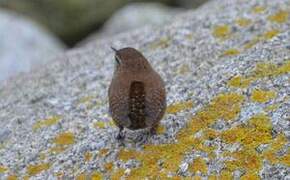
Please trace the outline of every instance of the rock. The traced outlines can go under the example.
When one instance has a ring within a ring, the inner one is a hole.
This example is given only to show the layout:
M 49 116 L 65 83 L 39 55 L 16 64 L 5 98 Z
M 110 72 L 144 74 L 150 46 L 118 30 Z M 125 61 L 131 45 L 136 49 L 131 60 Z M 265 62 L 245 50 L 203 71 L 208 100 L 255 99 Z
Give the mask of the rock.
M 90 36 L 81 42 L 79 46 L 87 43 L 91 41 L 95 41 L 97 39 L 103 38 L 127 31 L 133 31 L 144 26 L 161 26 L 166 23 L 172 20 L 178 13 L 182 12 L 182 9 L 168 7 L 159 3 L 130 3 L 113 14 L 111 18 L 107 20 L 102 29 L 98 32 Z
M 30 70 L 32 66 L 42 64 L 46 62 L 51 58 L 64 50 L 64 46 L 61 42 L 48 32 L 38 25 L 31 21 L 11 12 L 5 10 L 1 10 L 0 13 L 0 54 L 0 82 L 20 72 L 26 72 Z
M 84 46 L 66 53 L 47 66 L 19 76 L 0 89 L 0 128 L 5 124 L 11 130 L 13 135 L 0 151 L 0 164 L 9 170 L 0 175 L 1 180 L 13 172 L 21 178 L 29 175 L 36 179 L 44 179 L 52 175 L 56 178 L 71 179 L 89 177 L 109 179 L 146 179 L 159 179 L 185 177 L 192 179 L 196 176 L 205 179 L 213 178 L 224 179 L 240 178 L 245 179 L 273 178 L 286 179 L 289 172 L 289 132 L 289 120 L 286 115 L 290 108 L 289 89 L 290 58 L 288 46 L 290 41 L 290 20 L 289 13 L 290 5 L 288 0 L 279 0 L 275 1 L 261 0 L 244 1 L 238 0 L 218 0 L 209 2 L 200 8 L 180 15 L 172 22 L 162 27 L 149 27 L 92 42 Z M 123 146 L 116 141 L 117 128 L 112 125 L 112 121 L 108 113 L 107 92 L 114 67 L 114 54 L 109 46 L 117 48 L 129 46 L 139 49 L 166 81 L 168 108 L 166 114 L 162 120 L 157 135 L 149 138 L 145 145 L 136 140 L 146 138 L 146 131 L 126 131 L 127 135 Z M 58 103 L 52 106 L 47 106 L 48 100 L 56 98 Z M 216 128 L 217 122 L 223 122 L 223 128 Z M 71 108 L 66 110 L 64 102 L 69 102 Z M 266 147 L 262 152 L 256 149 L 263 145 Z M 184 168 L 184 164 L 188 164 L 188 168 Z
M 12 9 L 23 14 L 27 15 L 36 21 L 46 26 L 50 30 L 62 38 L 66 42 L 69 44 L 73 44 L 81 39 L 90 32 L 94 30 L 103 23 L 106 19 L 110 17 L 113 12 L 125 4 L 129 2 L 129 0 L 64 0 L 58 1 L 60 0 L 28 0 L 30 1 L 17 0 L 9 1 L 4 0 L 0 1 L 0 6 L 7 8 Z M 167 3 L 173 0 L 159 0 L 161 2 Z
M 0 144 L 1 144 L 8 140 L 11 134 L 11 131 L 8 129 L 6 128 L 2 129 L 4 128 L 0 129 Z
M 158 25 L 160 26 L 168 22 L 174 18 L 177 14 L 181 12 L 181 9 L 171 8 L 168 7 L 158 3 L 132 3 L 128 5 L 119 10 L 106 22 L 104 26 L 103 31 L 105 34 L 110 35 L 116 34 L 122 32 L 133 30 L 148 25 Z

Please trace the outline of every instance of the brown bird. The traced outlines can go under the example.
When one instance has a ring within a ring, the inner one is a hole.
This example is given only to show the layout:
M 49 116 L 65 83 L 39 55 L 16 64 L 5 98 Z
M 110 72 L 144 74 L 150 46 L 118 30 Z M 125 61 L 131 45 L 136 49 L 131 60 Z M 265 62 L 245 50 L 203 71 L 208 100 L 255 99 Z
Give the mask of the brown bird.
M 115 57 L 116 65 L 113 77 L 109 89 L 109 110 L 114 122 L 119 128 L 119 132 L 117 138 L 119 140 L 124 138 L 123 129 L 127 128 L 131 130 L 150 128 L 150 133 L 155 135 L 159 124 L 159 122 L 162 118 L 165 112 L 166 106 L 166 97 L 165 84 L 160 76 L 151 66 L 145 57 L 140 52 L 133 48 L 128 47 L 118 50 L 112 48 L 115 52 Z

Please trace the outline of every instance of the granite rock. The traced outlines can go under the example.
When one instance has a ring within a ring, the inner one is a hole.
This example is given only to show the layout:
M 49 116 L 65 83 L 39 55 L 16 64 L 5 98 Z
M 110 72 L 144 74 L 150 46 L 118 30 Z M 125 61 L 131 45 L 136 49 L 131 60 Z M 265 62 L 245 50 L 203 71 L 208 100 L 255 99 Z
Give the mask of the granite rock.
M 172 20 L 176 15 L 182 11 L 182 9 L 175 8 L 171 8 L 161 4 L 157 3 L 132 3 L 117 11 L 105 24 L 103 30 L 105 34 L 111 35 L 132 30 L 148 25 L 155 25 L 160 26 Z
M 148 27 L 89 43 L 85 46 L 68 52 L 49 65 L 16 78 L 0 89 L 0 127 L 7 127 L 12 133 L 8 142 L 3 144 L 0 149 L 0 174 L 1 178 L 13 175 L 35 179 L 59 178 L 68 179 L 88 177 L 110 179 L 130 179 L 150 178 L 155 179 L 193 177 L 205 179 L 210 178 L 230 179 L 289 178 L 289 135 L 290 53 L 288 48 L 290 39 L 289 1 L 285 0 L 270 1 L 264 0 L 245 1 L 241 0 L 218 0 L 209 2 L 200 8 L 180 15 L 172 22 L 161 28 Z M 146 137 L 146 130 L 134 132 L 127 130 L 127 135 L 123 146 L 116 141 L 117 128 L 112 125 L 112 121 L 108 113 L 107 92 L 114 67 L 113 53 L 110 49 L 110 45 L 119 48 L 130 46 L 140 50 L 165 80 L 168 96 L 168 107 L 157 135 L 152 137 Z
M 51 34 L 45 30 L 39 25 L 19 15 L 6 10 L 0 10 L 0 52 L 0 82 L 18 73 L 22 72 L 26 72 L 30 70 L 33 66 L 45 63 L 47 63 L 49 59 L 64 51 L 65 47 L 58 39 Z
M 113 13 L 116 10 L 131 1 L 128 0 L 60 0 L 24 0 L 13 0 L 9 1 L 5 0 L 0 0 L 0 6 L 6 8 L 13 10 L 29 17 L 35 21 L 39 22 L 52 32 L 57 35 L 68 44 L 72 45 L 94 30 L 102 25 Z M 158 2 L 169 3 L 173 0 L 158 0 Z

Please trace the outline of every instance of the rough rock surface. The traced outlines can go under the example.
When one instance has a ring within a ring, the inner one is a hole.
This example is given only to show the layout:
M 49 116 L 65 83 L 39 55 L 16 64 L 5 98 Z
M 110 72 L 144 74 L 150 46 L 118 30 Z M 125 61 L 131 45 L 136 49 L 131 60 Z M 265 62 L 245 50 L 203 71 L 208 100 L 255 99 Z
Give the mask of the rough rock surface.
M 0 81 L 4 80 L 17 73 L 30 70 L 32 66 L 37 65 L 44 63 L 48 63 L 46 62 L 55 55 L 64 51 L 64 45 L 56 38 L 37 24 L 29 20 L 24 18 L 19 15 L 6 10 L 0 10 L 0 73 Z
M 0 134 L 4 134 L 1 139 L 0 160 L 0 177 L 15 176 L 36 179 L 71 179 L 75 177 L 82 179 L 88 177 L 114 179 L 138 179 L 146 177 L 153 179 L 172 177 L 179 179 L 183 177 L 208 179 L 260 179 L 289 179 L 290 169 L 289 157 L 290 79 L 290 22 L 289 15 L 290 3 L 286 0 L 269 1 L 265 0 L 248 1 L 240 0 L 215 0 L 198 9 L 179 16 L 174 22 L 161 29 L 147 28 L 101 41 L 91 43 L 84 47 L 69 52 L 49 66 L 22 76 L 7 84 L 5 88 L 0 89 Z M 144 145 L 143 141 L 147 138 L 144 131 L 136 132 L 127 131 L 127 136 L 124 147 L 117 143 L 114 137 L 117 132 L 107 112 L 107 90 L 113 71 L 113 53 L 110 49 L 111 44 L 117 48 L 131 46 L 141 50 L 166 81 L 169 106 L 158 135 L 148 138 Z

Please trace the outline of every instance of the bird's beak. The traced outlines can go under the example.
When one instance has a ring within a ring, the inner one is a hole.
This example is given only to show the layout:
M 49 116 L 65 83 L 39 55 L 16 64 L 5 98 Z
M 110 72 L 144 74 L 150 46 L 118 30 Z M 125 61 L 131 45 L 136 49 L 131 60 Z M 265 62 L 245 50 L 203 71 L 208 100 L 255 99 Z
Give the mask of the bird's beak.
M 116 54 L 118 50 L 111 46 L 111 48 Z
M 117 54 L 118 50 L 113 47 L 110 48 L 116 53 L 115 58 L 116 61 L 118 65 L 122 62 L 121 61 Z

